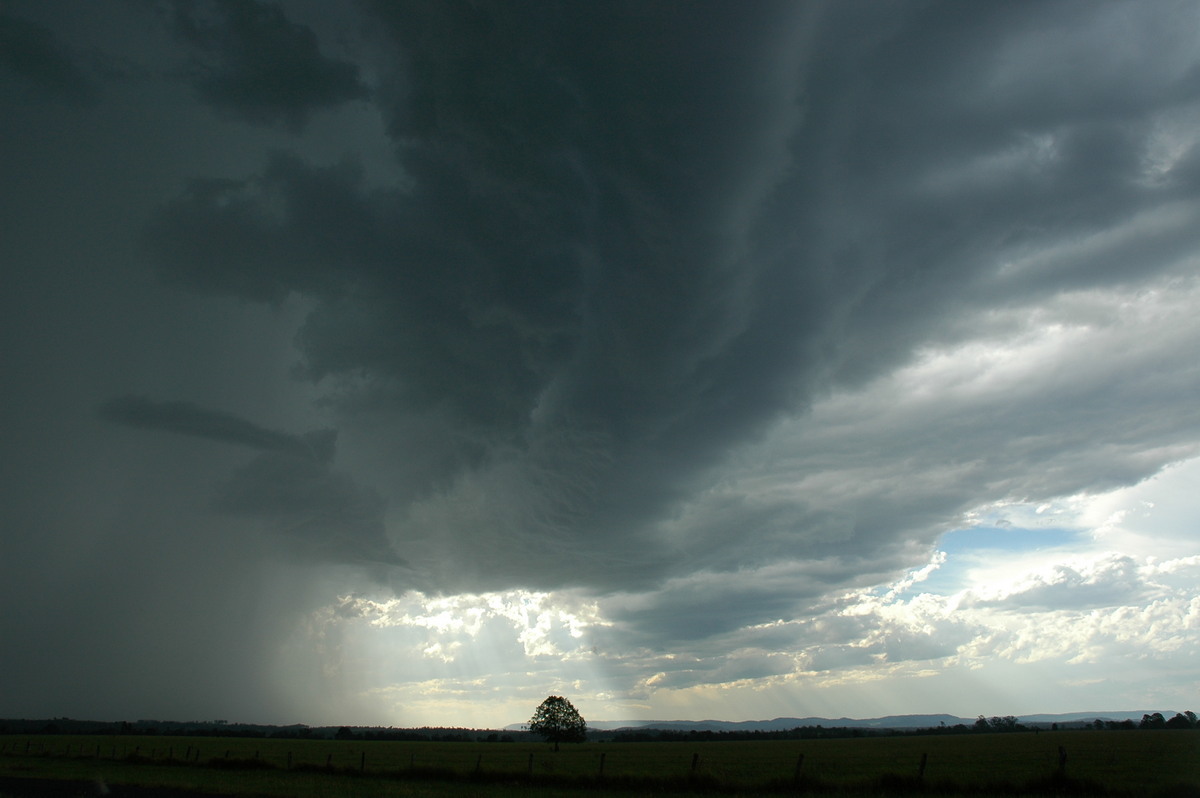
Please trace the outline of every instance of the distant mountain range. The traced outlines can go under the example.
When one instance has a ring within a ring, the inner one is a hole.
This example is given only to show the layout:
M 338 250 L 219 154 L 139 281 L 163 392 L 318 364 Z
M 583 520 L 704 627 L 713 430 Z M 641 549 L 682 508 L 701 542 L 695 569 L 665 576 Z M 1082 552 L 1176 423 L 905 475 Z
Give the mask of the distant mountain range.
M 917 729 L 960 724 L 971 725 L 977 718 L 966 718 L 945 714 L 926 715 L 894 715 L 868 719 L 811 717 L 799 718 L 790 717 L 751 721 L 688 720 L 637 720 L 587 721 L 588 728 L 605 731 L 631 729 L 643 730 L 654 729 L 689 731 L 783 731 L 801 727 L 821 726 L 825 727 L 891 729 Z M 1117 721 L 1141 719 L 1143 715 L 1160 712 L 1169 717 L 1175 712 L 1163 710 L 1139 710 L 1135 711 L 1105 711 L 1026 715 L 1018 717 L 1018 721 L 1025 724 L 1045 725 L 1090 722 L 1096 719 Z M 520 730 L 526 726 L 522 722 L 504 727 L 509 730 Z
M 511 732 L 503 738 L 521 739 L 530 734 L 526 729 L 527 723 L 512 723 L 500 730 L 435 727 L 409 728 L 351 726 L 347 727 L 328 726 L 312 727 L 302 724 L 279 726 L 228 722 L 223 720 L 178 722 L 157 720 L 117 721 L 82 720 L 58 717 L 50 719 L 0 719 L 0 734 L 142 734 L 332 739 L 350 735 L 365 739 L 468 739 L 491 740 L 500 736 L 494 732 Z M 790 732 L 796 728 L 857 729 L 912 731 L 962 725 L 972 727 L 977 720 L 946 714 L 894 715 L 868 719 L 809 717 L 784 717 L 767 720 L 738 721 L 706 720 L 637 720 L 587 721 L 587 727 L 605 737 L 621 732 L 712 732 L 719 733 Z M 1174 710 L 1134 710 L 1130 711 L 1100 711 L 1017 716 L 1017 721 L 1027 727 L 1049 728 L 1055 723 L 1060 728 L 1084 727 L 1097 721 L 1140 721 L 1144 715 L 1159 713 L 1167 719 L 1176 714 Z

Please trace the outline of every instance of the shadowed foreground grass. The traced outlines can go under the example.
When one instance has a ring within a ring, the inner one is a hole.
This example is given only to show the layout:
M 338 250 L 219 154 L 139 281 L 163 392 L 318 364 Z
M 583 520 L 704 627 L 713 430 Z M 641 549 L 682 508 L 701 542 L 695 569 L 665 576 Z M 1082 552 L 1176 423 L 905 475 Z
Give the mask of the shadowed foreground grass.
M 0 795 L 102 795 L 157 798 L 181 791 L 214 795 L 378 798 L 416 796 L 707 795 L 819 794 L 840 795 L 1063 795 L 1164 798 L 1200 798 L 1200 732 L 1180 731 L 1157 732 L 1139 731 L 869 738 L 832 740 L 692 743 L 597 743 L 568 746 L 557 754 L 538 744 L 314 741 L 151 737 L 0 737 L 0 777 L 18 777 L 25 782 L 5 781 Z M 21 792 L 35 781 L 54 779 L 66 788 L 60 792 Z M 121 784 L 158 788 L 158 793 L 123 791 Z M 1059 770 L 1059 745 L 1068 755 L 1065 770 Z M 922 758 L 927 761 L 923 778 L 918 775 Z

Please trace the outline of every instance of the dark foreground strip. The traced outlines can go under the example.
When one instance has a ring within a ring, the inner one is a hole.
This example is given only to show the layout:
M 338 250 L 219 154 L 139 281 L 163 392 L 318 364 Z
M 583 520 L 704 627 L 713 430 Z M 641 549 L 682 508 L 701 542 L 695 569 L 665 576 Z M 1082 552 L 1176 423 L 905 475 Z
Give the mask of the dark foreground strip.
M 229 798 L 229 796 L 169 787 L 144 786 L 120 784 L 110 784 L 96 780 L 68 780 L 4 777 L 0 777 L 0 797 L 5 798 Z

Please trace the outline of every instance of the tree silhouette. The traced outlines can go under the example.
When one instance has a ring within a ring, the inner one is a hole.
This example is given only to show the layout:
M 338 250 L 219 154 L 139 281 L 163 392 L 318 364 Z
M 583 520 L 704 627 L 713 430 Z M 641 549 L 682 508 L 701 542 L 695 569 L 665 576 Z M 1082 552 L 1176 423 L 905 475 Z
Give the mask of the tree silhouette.
M 1188 717 L 1180 713 L 1176 713 L 1173 717 L 1165 721 L 1164 727 L 1168 729 L 1190 729 L 1194 725 Z
M 564 697 L 550 695 L 539 705 L 529 723 L 529 730 L 540 735 L 547 741 L 554 743 L 554 750 L 559 751 L 559 742 L 583 742 L 586 738 L 586 722 L 570 702 Z

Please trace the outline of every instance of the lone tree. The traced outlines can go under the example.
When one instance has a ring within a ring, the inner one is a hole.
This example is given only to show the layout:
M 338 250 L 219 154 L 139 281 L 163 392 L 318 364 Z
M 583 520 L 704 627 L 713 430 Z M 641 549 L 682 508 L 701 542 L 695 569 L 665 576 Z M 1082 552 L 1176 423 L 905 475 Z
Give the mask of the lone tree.
M 586 722 L 568 699 L 551 695 L 540 704 L 529 723 L 529 730 L 543 737 L 546 741 L 554 743 L 554 750 L 559 751 L 559 742 L 583 742 L 586 738 Z

